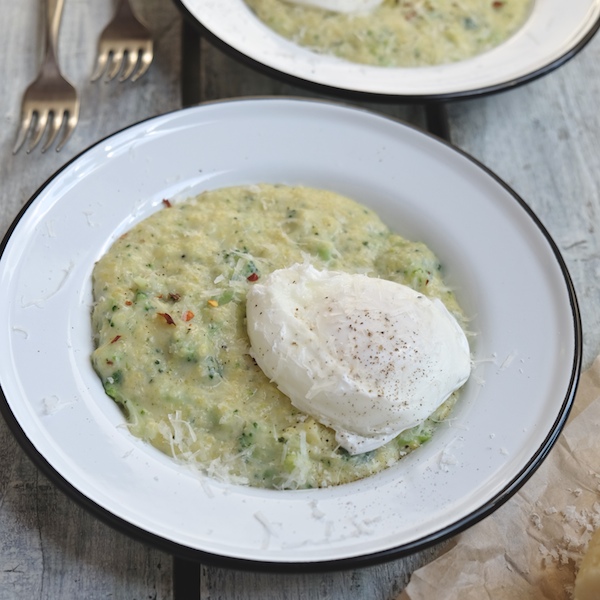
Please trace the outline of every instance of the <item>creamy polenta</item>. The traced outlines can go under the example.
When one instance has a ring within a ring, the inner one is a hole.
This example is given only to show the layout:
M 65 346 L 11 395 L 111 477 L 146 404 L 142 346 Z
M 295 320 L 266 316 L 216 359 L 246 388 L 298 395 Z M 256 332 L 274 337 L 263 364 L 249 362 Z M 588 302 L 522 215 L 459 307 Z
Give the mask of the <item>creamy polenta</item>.
M 422 425 L 409 430 L 377 450 L 353 456 L 339 448 L 332 431 L 300 411 L 269 381 L 250 356 L 246 322 L 246 295 L 250 287 L 271 271 L 306 261 L 318 268 L 366 274 L 402 283 L 440 300 L 463 322 L 454 294 L 444 285 L 439 261 L 424 244 L 408 241 L 390 231 L 373 211 L 349 199 L 327 191 L 298 187 L 259 185 L 219 189 L 182 202 L 165 202 L 162 208 L 118 239 L 96 265 L 93 274 L 95 350 L 91 359 L 108 395 L 122 407 L 132 433 L 174 458 L 193 464 L 212 477 L 255 486 L 282 489 L 320 487 L 354 481 L 382 470 L 431 437 L 435 424 L 446 416 L 455 401 L 454 395 Z
M 347 14 L 304 5 L 296 5 L 285 0 L 244 0 L 260 20 L 280 35 L 317 53 L 330 54 L 355 63 L 387 67 L 414 67 L 455 62 L 475 56 L 499 45 L 516 32 L 526 20 L 534 0 L 386 0 L 372 11 Z

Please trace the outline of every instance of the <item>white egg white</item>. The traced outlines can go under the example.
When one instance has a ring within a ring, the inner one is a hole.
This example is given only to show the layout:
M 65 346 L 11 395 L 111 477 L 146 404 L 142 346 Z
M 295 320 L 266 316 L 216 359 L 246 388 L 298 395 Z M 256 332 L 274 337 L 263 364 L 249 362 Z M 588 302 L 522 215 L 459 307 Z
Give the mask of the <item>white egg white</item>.
M 470 350 L 465 334 L 441 301 L 429 298 L 404 285 L 364 275 L 330 271 L 319 271 L 309 264 L 296 264 L 288 268 L 275 271 L 252 286 L 247 296 L 247 324 L 252 356 L 263 371 L 291 401 L 294 406 L 335 430 L 338 443 L 353 455 L 380 447 L 403 431 L 422 422 L 468 379 L 471 367 Z

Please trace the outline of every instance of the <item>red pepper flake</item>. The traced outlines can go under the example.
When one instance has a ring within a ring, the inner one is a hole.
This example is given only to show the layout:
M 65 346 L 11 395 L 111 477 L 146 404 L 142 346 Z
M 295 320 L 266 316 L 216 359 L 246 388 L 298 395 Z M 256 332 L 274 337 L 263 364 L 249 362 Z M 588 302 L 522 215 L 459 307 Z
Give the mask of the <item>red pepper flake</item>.
M 162 201 L 163 205 L 167 208 L 170 208 L 172 206 L 171 202 L 167 199 L 163 199 Z
M 112 360 L 106 359 L 106 364 L 108 365 L 112 365 L 115 363 Z
M 130 300 L 126 300 L 128 301 L 125 301 L 125 305 L 128 306 L 132 306 L 133 304 L 134 303 Z
M 259 279 L 259 275 L 255 272 L 251 274 L 247 277 L 247 279 L 248 281 L 253 282 L 257 281 Z
M 501 0 L 497 0 L 493 2 L 492 3 L 492 7 L 496 9 L 502 8 L 504 6 L 505 2 Z
M 168 298 L 174 302 L 176 302 L 180 300 L 180 294 L 174 293 L 169 293 Z
M 121 339 L 121 335 L 116 335 L 111 341 L 110 343 L 112 344 L 116 342 L 120 339 Z
M 163 317 L 168 325 L 175 325 L 175 323 L 171 316 L 167 313 L 157 313 L 158 315 Z
M 195 317 L 193 316 L 195 316 L 193 312 L 189 310 L 188 310 L 183 313 L 183 317 L 182 317 L 185 322 L 189 321 Z

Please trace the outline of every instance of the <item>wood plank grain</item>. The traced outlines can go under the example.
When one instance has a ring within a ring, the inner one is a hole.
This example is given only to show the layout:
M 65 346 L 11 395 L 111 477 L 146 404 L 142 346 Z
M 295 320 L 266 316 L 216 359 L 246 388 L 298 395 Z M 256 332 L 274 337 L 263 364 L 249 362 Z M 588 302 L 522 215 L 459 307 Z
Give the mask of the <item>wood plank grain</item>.
M 97 36 L 114 11 L 114 2 L 84 2 L 80 0 L 67 0 L 60 34 L 59 55 L 64 73 L 79 89 L 82 103 L 80 121 L 71 140 L 59 154 L 54 151 L 11 154 L 18 123 L 21 95 L 37 72 L 42 45 L 41 1 L 23 0 L 17 3 L 0 0 L 0 37 L 4 51 L 0 53 L 0 103 L 4 124 L 0 131 L 0 234 L 4 235 L 20 209 L 43 182 L 76 154 L 105 136 L 135 122 L 180 106 L 179 74 L 181 17 L 175 7 L 162 0 L 138 0 L 135 4 L 157 37 L 155 61 L 150 70 L 137 84 L 89 83 L 94 64 Z M 35 468 L 16 441 L 4 421 L 0 418 L 0 600 L 75 599 L 89 598 L 172 599 L 171 557 L 133 540 L 103 524 L 64 495 Z

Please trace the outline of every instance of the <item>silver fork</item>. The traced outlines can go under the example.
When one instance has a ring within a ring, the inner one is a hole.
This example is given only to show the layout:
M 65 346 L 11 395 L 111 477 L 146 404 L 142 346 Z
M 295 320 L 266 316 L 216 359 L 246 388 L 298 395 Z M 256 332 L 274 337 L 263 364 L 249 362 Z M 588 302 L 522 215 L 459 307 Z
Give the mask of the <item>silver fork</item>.
M 31 139 L 27 152 L 31 152 L 38 144 L 47 129 L 47 138 L 42 148 L 42 152 L 46 151 L 55 140 L 60 130 L 64 129 L 62 138 L 56 147 L 56 151 L 60 151 L 69 138 L 78 122 L 79 112 L 79 99 L 76 89 L 63 76 L 57 62 L 57 45 L 64 0 L 46 0 L 45 30 L 46 28 L 45 55 L 39 74 L 26 90 L 22 100 L 20 126 L 13 152 L 16 154 L 23 145 L 31 130 Z
M 153 40 L 149 31 L 137 18 L 128 0 L 119 0 L 114 18 L 103 31 L 98 42 L 98 53 L 96 66 L 91 78 L 92 82 L 98 80 L 106 70 L 106 81 L 113 80 L 120 71 L 119 81 L 123 82 L 130 77 L 133 83 L 149 69 L 153 59 Z

